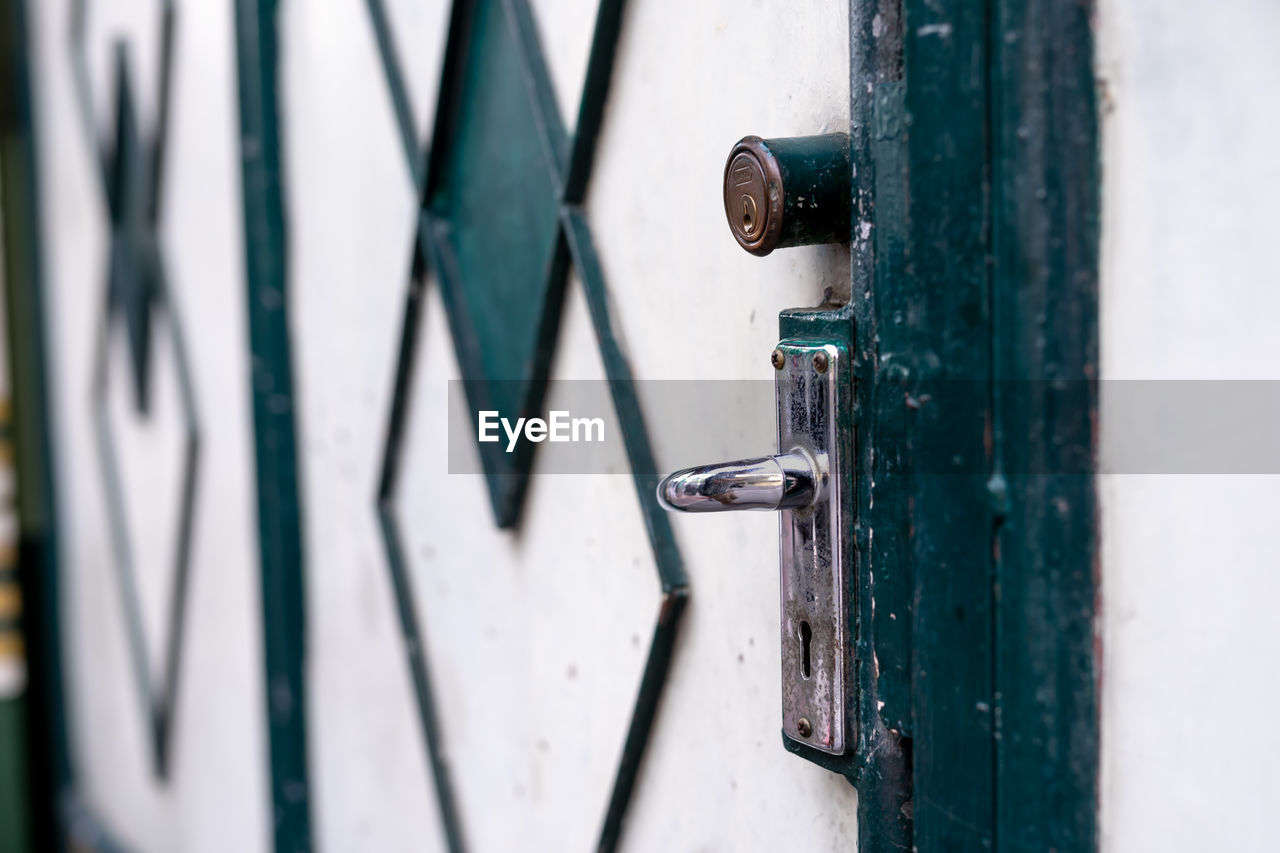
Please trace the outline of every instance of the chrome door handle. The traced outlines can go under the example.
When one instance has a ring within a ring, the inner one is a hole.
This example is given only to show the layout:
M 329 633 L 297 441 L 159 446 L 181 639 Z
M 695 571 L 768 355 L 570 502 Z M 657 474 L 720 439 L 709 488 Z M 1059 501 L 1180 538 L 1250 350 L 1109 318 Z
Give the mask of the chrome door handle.
M 833 341 L 789 340 L 779 343 L 770 359 L 776 371 L 775 396 L 779 454 L 683 469 L 665 478 L 658 487 L 658 500 L 666 509 L 694 513 L 746 510 L 779 510 L 780 518 L 783 731 L 788 738 L 822 752 L 841 756 L 854 735 L 847 727 L 846 685 L 852 681 L 848 578 L 851 571 L 852 527 L 848 509 L 853 480 L 846 466 L 852 464 L 851 381 L 848 348 Z
M 658 487 L 659 502 L 668 510 L 699 513 L 745 510 L 774 510 L 800 508 L 812 504 L 818 495 L 821 483 L 820 461 L 799 449 L 784 454 L 682 469 L 666 477 Z

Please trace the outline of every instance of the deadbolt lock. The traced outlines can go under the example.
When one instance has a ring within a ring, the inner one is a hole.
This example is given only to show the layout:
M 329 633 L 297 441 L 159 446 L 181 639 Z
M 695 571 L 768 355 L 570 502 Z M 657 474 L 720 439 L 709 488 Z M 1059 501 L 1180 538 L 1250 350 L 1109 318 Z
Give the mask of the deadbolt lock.
M 778 248 L 825 243 L 844 243 L 850 240 L 851 178 L 848 134 L 835 134 L 773 139 L 746 136 L 733 147 L 726 162 L 723 187 L 725 211 L 731 231 L 739 244 L 750 253 L 763 256 Z

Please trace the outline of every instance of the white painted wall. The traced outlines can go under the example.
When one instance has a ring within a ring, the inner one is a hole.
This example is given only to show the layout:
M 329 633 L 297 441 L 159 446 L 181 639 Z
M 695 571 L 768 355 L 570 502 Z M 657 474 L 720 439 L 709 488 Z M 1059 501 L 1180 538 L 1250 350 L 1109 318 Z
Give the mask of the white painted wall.
M 100 315 L 109 245 L 108 225 L 94 160 L 76 111 L 68 43 L 69 0 L 30 2 L 41 152 L 43 219 L 54 386 L 55 456 L 61 488 L 64 629 L 72 746 L 77 777 L 90 805 L 119 839 L 137 851 L 253 851 L 267 848 L 270 830 L 262 687 L 258 580 L 247 365 L 233 30 L 230 3 L 181 3 L 176 39 L 175 89 L 162 231 L 174 299 L 185 317 L 190 358 L 203 426 L 203 466 L 197 492 L 187 632 L 171 782 L 161 786 L 151 776 L 148 725 L 135 688 L 88 405 L 94 334 Z M 117 434 L 153 672 L 159 672 L 176 503 L 179 412 L 169 342 L 161 335 L 155 348 L 155 413 L 150 423 L 139 420 L 129 407 L 123 347 L 114 350 L 112 416 Z M 160 4 L 146 0 L 88 2 L 91 75 L 101 128 L 114 127 L 114 88 L 110 62 L 114 38 L 125 37 L 134 44 L 134 80 L 146 126 L 154 116 Z
M 1098 71 L 1102 84 L 1103 226 L 1101 296 L 1101 374 L 1104 379 L 1280 379 L 1280 338 L 1274 328 L 1280 305 L 1276 258 L 1280 222 L 1277 96 L 1280 70 L 1274 39 L 1280 31 L 1280 8 L 1263 0 L 1229 0 L 1172 4 L 1151 0 L 1098 0 Z M 1280 478 L 1272 476 L 1118 476 L 1102 477 L 1102 829 L 1106 851 L 1262 850 L 1276 847 L 1272 816 L 1280 787 L 1273 769 L 1280 747 L 1274 711 L 1280 699 L 1280 633 L 1273 603 L 1280 598 L 1280 563 L 1273 534 L 1280 511 Z M 1100 412 L 1104 461 L 1134 427 L 1109 416 L 1105 404 Z M 1255 425 L 1240 423 L 1241 433 L 1264 435 Z

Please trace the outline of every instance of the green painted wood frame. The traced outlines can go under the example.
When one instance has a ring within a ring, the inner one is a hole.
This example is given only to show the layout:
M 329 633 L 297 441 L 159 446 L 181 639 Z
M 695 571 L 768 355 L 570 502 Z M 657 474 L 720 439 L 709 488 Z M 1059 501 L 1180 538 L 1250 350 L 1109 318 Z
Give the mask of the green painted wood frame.
M 1098 714 L 1094 631 L 1097 543 L 1092 465 L 1096 444 L 1098 155 L 1089 0 L 854 0 L 851 4 L 851 131 L 854 178 L 852 313 L 858 332 L 856 413 L 858 432 L 858 620 L 860 761 L 847 771 L 859 787 L 861 851 L 970 849 L 1086 851 L 1097 848 Z M 1060 384 L 1083 390 L 1061 407 Z

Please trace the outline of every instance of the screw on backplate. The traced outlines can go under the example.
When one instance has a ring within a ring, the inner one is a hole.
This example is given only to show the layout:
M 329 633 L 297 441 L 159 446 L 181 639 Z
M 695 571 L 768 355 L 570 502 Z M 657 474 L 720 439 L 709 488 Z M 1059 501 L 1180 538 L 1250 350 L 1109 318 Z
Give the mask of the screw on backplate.
M 813 366 L 818 373 L 825 373 L 828 366 L 828 355 L 824 352 L 819 352 L 814 355 L 813 362 Z
M 802 717 L 797 722 L 797 730 L 801 737 L 808 738 L 812 733 L 812 725 L 808 719 Z
M 783 353 L 780 349 L 775 349 L 771 355 L 771 362 L 775 369 L 782 370 L 785 364 L 785 357 Z

